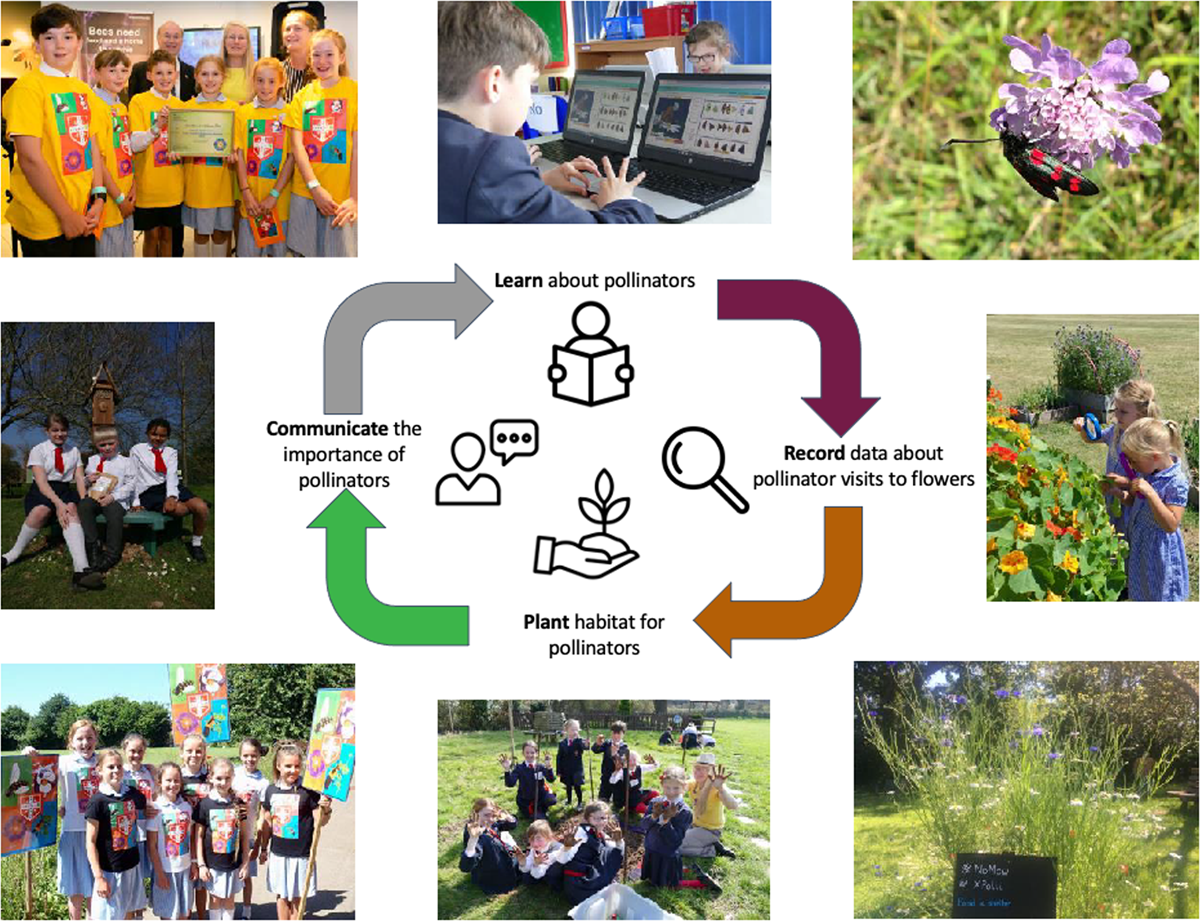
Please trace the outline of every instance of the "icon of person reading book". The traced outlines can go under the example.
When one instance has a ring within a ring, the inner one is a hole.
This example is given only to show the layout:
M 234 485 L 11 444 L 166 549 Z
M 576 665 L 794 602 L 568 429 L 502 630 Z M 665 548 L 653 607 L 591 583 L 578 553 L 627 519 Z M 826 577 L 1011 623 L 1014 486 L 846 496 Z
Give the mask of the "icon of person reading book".
M 634 376 L 628 345 L 619 347 L 605 335 L 610 325 L 609 311 L 597 301 L 587 301 L 577 307 L 572 316 L 572 326 L 577 335 L 564 346 L 553 346 L 553 362 L 548 369 L 548 376 L 553 385 L 553 395 L 557 398 L 590 406 L 594 406 L 628 397 L 630 383 Z
M 435 505 L 501 505 L 500 483 L 489 474 L 479 474 L 468 482 L 460 473 L 451 473 L 438 480 L 435 495 Z M 462 473 L 471 473 L 479 467 L 485 457 L 485 444 L 479 436 L 471 432 L 465 432 L 456 437 L 451 446 L 452 459 Z

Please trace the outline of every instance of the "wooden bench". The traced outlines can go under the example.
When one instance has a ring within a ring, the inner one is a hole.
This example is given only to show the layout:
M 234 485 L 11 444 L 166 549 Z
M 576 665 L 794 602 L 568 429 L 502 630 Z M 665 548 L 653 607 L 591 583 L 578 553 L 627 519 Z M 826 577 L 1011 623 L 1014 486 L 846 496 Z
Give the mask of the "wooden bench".
M 1200 786 L 1200 767 L 1193 767 L 1188 784 L 1184 790 L 1177 790 L 1167 791 L 1168 795 L 1175 796 L 1180 799 L 1181 808 L 1187 808 L 1188 802 L 1197 800 L 1198 794 L 1198 786 Z
M 151 557 L 155 557 L 161 542 L 181 539 L 183 531 L 183 519 L 143 509 L 126 513 L 123 521 L 127 542 L 140 543 Z M 56 543 L 62 540 L 61 528 L 56 518 L 51 524 L 51 542 Z M 102 534 L 106 520 L 102 512 L 96 515 L 97 524 Z M 128 534 L 131 529 L 136 529 L 141 539 L 130 540 Z

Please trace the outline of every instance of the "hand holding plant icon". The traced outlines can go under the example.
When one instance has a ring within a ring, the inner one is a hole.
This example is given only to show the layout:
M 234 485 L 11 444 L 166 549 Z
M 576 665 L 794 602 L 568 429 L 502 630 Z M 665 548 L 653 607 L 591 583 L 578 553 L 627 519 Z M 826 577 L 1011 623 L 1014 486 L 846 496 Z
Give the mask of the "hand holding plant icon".
M 535 556 L 534 573 L 548 574 L 561 569 L 586 578 L 601 578 L 637 559 L 640 555 L 629 548 L 629 544 L 607 532 L 609 526 L 623 519 L 630 509 L 630 500 L 626 497 L 613 499 L 613 480 L 607 469 L 602 469 L 595 480 L 595 499 L 580 496 L 578 502 L 581 512 L 588 521 L 601 526 L 601 531 L 586 535 L 577 542 L 556 540 L 552 537 L 538 536 Z

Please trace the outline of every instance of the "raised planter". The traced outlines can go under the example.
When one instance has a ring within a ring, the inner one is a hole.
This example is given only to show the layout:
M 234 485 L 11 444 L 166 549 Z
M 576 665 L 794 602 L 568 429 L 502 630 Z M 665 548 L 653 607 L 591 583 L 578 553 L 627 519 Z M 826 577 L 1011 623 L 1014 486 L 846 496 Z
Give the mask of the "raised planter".
M 1036 415 L 1035 424 L 1045 424 L 1073 419 L 1077 414 L 1075 406 L 1065 406 L 1046 410 Z
M 1114 409 L 1114 401 L 1111 395 L 1101 394 L 1070 389 L 1066 389 L 1062 394 L 1067 400 L 1078 405 L 1080 409 L 1080 414 L 1092 413 L 1103 423 L 1107 421 L 1109 414 Z

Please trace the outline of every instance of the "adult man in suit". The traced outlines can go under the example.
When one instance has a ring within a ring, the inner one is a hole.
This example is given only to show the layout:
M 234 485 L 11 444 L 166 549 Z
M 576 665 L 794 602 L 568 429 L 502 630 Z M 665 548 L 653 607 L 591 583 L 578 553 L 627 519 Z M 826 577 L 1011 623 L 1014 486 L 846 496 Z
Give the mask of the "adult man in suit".
M 190 99 L 196 94 L 194 67 L 178 59 L 183 42 L 184 34 L 182 27 L 178 23 L 168 20 L 160 25 L 157 31 L 157 48 L 173 55 L 177 62 L 177 79 L 174 93 L 182 102 Z M 127 90 L 126 103 L 131 96 L 151 89 L 151 82 L 147 73 L 147 61 L 140 61 L 133 66 Z M 172 256 L 182 258 L 184 246 L 184 230 L 182 226 L 178 226 L 173 229 L 172 242 Z

